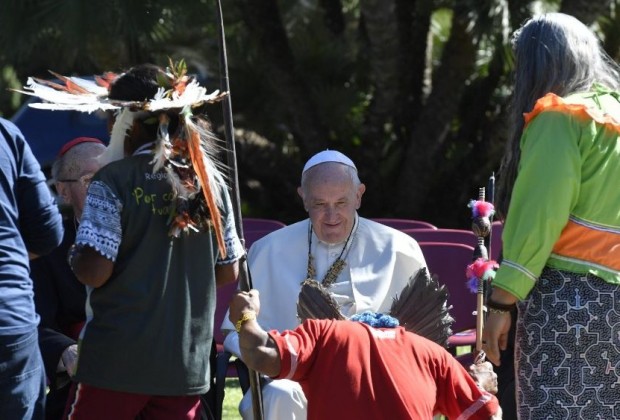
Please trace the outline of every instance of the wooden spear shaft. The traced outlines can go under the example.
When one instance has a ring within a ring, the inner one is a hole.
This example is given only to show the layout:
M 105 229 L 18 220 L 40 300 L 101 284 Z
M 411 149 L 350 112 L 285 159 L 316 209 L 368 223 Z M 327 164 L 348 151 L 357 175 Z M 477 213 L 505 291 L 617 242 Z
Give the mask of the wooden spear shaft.
M 228 73 L 226 46 L 221 1 L 217 0 L 217 7 L 218 29 L 220 53 L 220 91 L 229 93 L 222 102 L 223 110 L 223 115 L 227 148 L 227 161 L 230 173 L 230 177 L 232 190 L 231 198 L 235 221 L 239 238 L 245 248 L 245 243 L 242 222 L 236 153 L 234 137 L 234 129 L 232 115 L 232 107 Z M 249 370 L 250 387 L 252 399 L 254 420 L 263 420 L 263 405 L 260 379 L 258 373 L 250 369 Z M 250 276 L 246 258 L 245 257 L 240 260 L 239 275 L 239 289 L 245 291 L 249 291 L 252 287 Z

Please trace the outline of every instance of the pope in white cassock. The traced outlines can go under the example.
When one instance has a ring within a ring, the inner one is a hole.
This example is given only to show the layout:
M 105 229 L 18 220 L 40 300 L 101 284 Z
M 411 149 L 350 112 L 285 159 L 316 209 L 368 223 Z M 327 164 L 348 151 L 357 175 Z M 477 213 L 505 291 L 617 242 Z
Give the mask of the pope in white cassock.
M 366 186 L 360 182 L 354 163 L 341 152 L 326 150 L 315 155 L 304 165 L 299 192 L 310 218 L 275 231 L 254 243 L 248 252 L 248 264 L 254 288 L 260 292 L 262 301 L 258 321 L 265 330 L 276 329 L 280 331 L 297 327 L 300 322 L 297 316 L 297 301 L 302 282 L 308 278 L 315 279 L 327 286 L 339 305 L 342 314 L 348 316 L 365 311 L 388 313 L 394 297 L 401 292 L 412 275 L 426 264 L 418 243 L 407 234 L 356 215 Z M 273 380 L 263 386 L 264 419 L 306 419 L 307 401 L 298 383 L 287 380 Z M 238 335 L 226 314 L 221 328 L 227 335 L 224 343 L 225 349 L 239 357 Z M 251 392 L 247 392 L 240 404 L 239 410 L 244 419 L 253 419 Z

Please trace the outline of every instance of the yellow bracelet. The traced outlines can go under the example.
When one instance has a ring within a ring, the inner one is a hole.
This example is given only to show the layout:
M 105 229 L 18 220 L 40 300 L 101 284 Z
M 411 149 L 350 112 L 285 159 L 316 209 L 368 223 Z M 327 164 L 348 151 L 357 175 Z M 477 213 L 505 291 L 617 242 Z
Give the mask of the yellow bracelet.
M 256 320 L 256 313 L 253 309 L 249 311 L 243 312 L 241 318 L 236 322 L 235 327 L 237 332 L 240 332 L 241 327 L 243 323 L 247 321 L 254 320 Z

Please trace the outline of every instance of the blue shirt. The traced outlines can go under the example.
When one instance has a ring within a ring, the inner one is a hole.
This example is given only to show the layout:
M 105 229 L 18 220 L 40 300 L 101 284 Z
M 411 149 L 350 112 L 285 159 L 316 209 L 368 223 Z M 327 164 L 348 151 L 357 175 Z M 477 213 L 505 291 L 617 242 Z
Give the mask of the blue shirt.
M 46 184 L 44 174 L 19 129 L 9 121 L 0 118 L 0 335 L 22 334 L 37 326 L 39 320 L 34 310 L 32 281 L 29 277 L 29 261 L 28 252 L 39 255 L 51 252 L 61 241 L 63 233 L 62 218 Z

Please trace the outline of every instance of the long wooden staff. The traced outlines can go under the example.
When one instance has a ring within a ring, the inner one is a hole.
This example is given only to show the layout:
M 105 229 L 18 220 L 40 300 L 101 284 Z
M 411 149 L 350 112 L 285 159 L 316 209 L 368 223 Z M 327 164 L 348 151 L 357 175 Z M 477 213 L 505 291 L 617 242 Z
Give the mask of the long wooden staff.
M 222 102 L 226 144 L 227 144 L 227 161 L 230 173 L 232 192 L 231 197 L 235 221 L 239 238 L 245 247 L 244 235 L 242 222 L 236 152 L 234 137 L 234 129 L 232 115 L 232 107 L 228 73 L 227 56 L 221 1 L 217 0 L 217 10 L 220 56 L 220 91 L 229 93 Z M 260 379 L 258 373 L 250 369 L 249 370 L 250 387 L 252 399 L 254 420 L 263 420 L 263 405 Z M 239 289 L 245 291 L 249 291 L 252 287 L 249 271 L 246 258 L 242 258 L 239 269 Z

